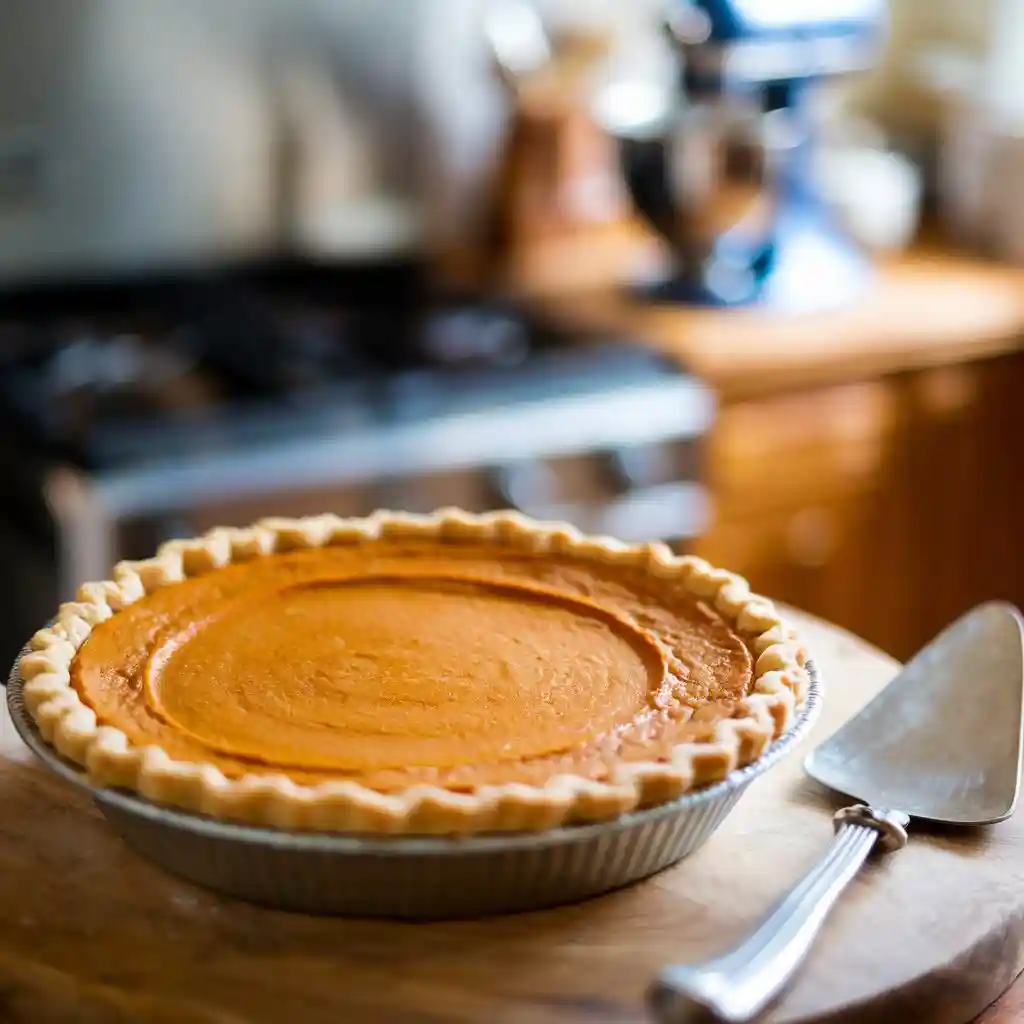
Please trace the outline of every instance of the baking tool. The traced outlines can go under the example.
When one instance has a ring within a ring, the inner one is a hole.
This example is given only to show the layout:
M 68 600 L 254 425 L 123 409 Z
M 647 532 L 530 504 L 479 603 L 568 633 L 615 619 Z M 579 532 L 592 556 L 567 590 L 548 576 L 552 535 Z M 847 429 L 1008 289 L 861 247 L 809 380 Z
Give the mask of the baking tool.
M 849 0 L 841 4 L 775 4 L 752 0 L 669 0 L 664 26 L 678 61 L 678 73 L 672 83 L 612 82 L 596 100 L 598 120 L 619 143 L 624 179 L 638 209 L 671 246 L 678 262 L 678 274 L 651 289 L 653 299 L 720 306 L 759 304 L 786 311 L 818 310 L 856 300 L 869 277 L 869 264 L 834 220 L 818 189 L 813 169 L 817 115 L 814 100 L 822 80 L 867 68 L 873 63 L 888 20 L 882 0 Z
M 821 194 L 851 237 L 868 250 L 877 254 L 905 249 L 913 239 L 918 227 L 922 190 L 922 174 L 910 159 L 883 146 L 867 145 L 852 141 L 822 146 L 817 155 L 815 177 Z
M 785 755 L 808 729 L 818 710 L 818 681 L 812 665 L 809 695 L 793 727 L 753 764 L 730 774 L 725 780 L 667 804 L 594 825 L 557 828 L 542 833 L 469 837 L 369 837 L 293 832 L 231 824 L 157 805 L 137 795 L 91 785 L 85 772 L 63 758 L 43 740 L 22 699 L 22 681 L 15 666 L 7 687 L 8 707 L 15 727 L 25 742 L 54 772 L 89 791 L 97 806 L 136 851 L 171 872 L 212 889 L 269 906 L 308 912 L 411 919 L 463 918 L 540 908 L 579 901 L 652 875 L 700 848 L 721 823 L 749 785 Z
M 664 1020 L 684 1019 L 699 1007 L 731 1023 L 751 1020 L 773 1000 L 806 956 L 827 914 L 872 850 L 895 851 L 905 847 L 910 819 L 960 826 L 991 824 L 1008 819 L 1015 809 L 1020 783 L 1024 697 L 1024 637 L 1020 613 L 1008 604 L 990 603 L 974 608 L 922 649 L 889 686 L 806 759 L 805 768 L 812 777 L 834 790 L 866 801 L 840 810 L 834 816 L 836 839 L 823 858 L 738 947 L 707 962 L 666 967 L 651 989 L 651 1003 Z

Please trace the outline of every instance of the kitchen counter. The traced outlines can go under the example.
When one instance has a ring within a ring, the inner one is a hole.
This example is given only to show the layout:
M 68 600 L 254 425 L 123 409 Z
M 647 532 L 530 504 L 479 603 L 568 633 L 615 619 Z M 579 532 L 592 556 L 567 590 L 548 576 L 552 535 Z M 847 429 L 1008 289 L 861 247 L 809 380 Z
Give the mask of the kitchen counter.
M 622 330 L 679 359 L 714 387 L 721 406 L 705 462 L 715 517 L 696 549 L 707 558 L 746 575 L 756 588 L 839 623 L 898 657 L 906 657 L 971 603 L 999 597 L 1024 606 L 1024 480 L 1019 471 L 1024 453 L 1024 271 L 958 252 L 933 238 L 880 266 L 874 284 L 856 305 L 812 316 L 785 317 L 754 310 L 710 310 L 647 304 L 608 284 L 613 238 L 606 231 L 599 239 L 552 239 L 517 257 L 513 290 L 562 324 Z M 638 236 L 619 234 L 619 267 L 627 249 L 636 259 Z
M 583 288 L 535 297 L 538 307 L 561 322 L 631 330 L 680 360 L 715 385 L 725 402 L 783 390 L 840 382 L 991 357 L 1024 347 L 1024 268 L 1012 268 L 967 255 L 958 255 L 932 242 L 884 264 L 860 303 L 837 311 L 801 317 L 784 317 L 756 311 L 687 309 L 650 305 L 631 298 L 620 288 Z M 573 264 L 588 257 L 568 242 L 548 244 L 563 247 L 558 260 L 550 249 L 543 256 L 545 264 Z
M 643 992 L 654 967 L 678 949 L 682 913 L 691 925 L 702 904 L 672 889 L 687 877 L 686 863 L 655 879 L 576 906 L 478 921 L 421 924 L 339 919 L 271 911 L 219 896 L 167 875 L 131 852 L 82 791 L 47 770 L 20 741 L 4 707 L 0 709 L 0 790 L 5 823 L 0 833 L 0 899 L 0 1016 L 8 1022 L 254 1024 L 278 1022 L 399 1021 L 417 1024 L 478 1021 L 589 1024 L 599 1021 L 644 1024 Z M 976 954 L 956 962 L 940 959 L 926 977 L 915 973 L 883 994 L 894 1020 L 917 1019 L 912 1010 L 939 1004 L 950 1021 L 963 1021 L 1006 986 L 1020 957 L 1013 941 L 980 942 L 983 927 L 970 939 Z M 828 624 L 797 619 L 827 683 L 837 693 L 884 684 L 897 666 L 874 649 Z M 845 897 L 782 1009 L 833 1003 L 836 990 L 851 991 L 844 979 L 850 950 L 836 950 L 842 929 L 856 925 L 858 903 L 872 921 L 864 900 L 869 878 Z M 828 820 L 805 794 L 796 801 L 799 822 L 808 814 L 827 839 Z M 982 1024 L 1008 1024 L 1021 999 L 1015 990 L 1005 997 L 1008 1013 L 989 1011 Z M 956 843 L 935 843 L 924 863 L 946 867 Z M 915 847 L 893 865 L 904 872 L 923 850 Z M 983 876 L 968 860 L 960 866 L 959 881 Z M 873 991 L 891 982 L 870 974 L 864 977 Z M 756 833 L 770 845 L 782 838 L 770 828 Z M 977 918 L 991 925 L 994 916 L 981 902 Z M 772 875 L 759 868 L 750 875 L 761 886 Z M 998 859 L 998 839 L 986 856 Z M 736 923 L 732 910 L 721 921 Z

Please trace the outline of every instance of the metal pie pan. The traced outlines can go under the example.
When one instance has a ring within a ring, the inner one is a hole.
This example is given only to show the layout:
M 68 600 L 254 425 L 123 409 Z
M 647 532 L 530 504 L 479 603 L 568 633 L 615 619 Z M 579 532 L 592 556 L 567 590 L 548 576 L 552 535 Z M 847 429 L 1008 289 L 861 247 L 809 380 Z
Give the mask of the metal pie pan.
M 792 728 L 751 765 L 735 770 L 720 782 L 663 805 L 624 815 L 610 822 L 555 828 L 544 832 L 465 837 L 386 837 L 289 831 L 229 823 L 158 805 L 134 793 L 95 786 L 80 767 L 60 756 L 42 737 L 25 704 L 16 662 L 7 685 L 7 703 L 16 730 L 33 752 L 59 775 L 89 792 L 99 809 L 135 851 L 171 873 L 209 889 L 266 906 L 306 913 L 416 920 L 468 918 L 540 909 L 584 900 L 640 880 L 661 871 L 698 849 L 716 830 L 752 782 L 783 758 L 806 733 L 820 709 L 820 682 L 812 663 L 808 696 Z

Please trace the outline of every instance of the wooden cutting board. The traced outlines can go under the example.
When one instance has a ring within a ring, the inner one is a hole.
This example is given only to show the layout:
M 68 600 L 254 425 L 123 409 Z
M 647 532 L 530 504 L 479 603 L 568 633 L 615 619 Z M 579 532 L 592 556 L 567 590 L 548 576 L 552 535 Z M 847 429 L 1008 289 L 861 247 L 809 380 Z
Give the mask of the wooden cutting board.
M 41 1022 L 372 1022 L 633 1022 L 644 1021 L 643 991 L 658 964 L 712 954 L 737 940 L 829 842 L 831 801 L 801 776 L 799 752 L 756 783 L 703 851 L 643 884 L 574 907 L 479 922 L 424 925 L 301 917 L 235 903 L 171 878 L 131 854 L 84 797 L 36 764 L 4 718 L 0 744 L 0 1013 L 4 1020 Z M 915 832 L 908 848 L 864 872 L 837 908 L 793 990 L 767 1019 L 773 1021 L 931 1021 L 964 1024 L 1007 987 L 1024 962 L 1024 815 L 981 832 Z M 807 620 L 806 631 L 825 683 L 825 710 L 807 745 L 820 741 L 890 679 L 896 664 L 839 630 Z

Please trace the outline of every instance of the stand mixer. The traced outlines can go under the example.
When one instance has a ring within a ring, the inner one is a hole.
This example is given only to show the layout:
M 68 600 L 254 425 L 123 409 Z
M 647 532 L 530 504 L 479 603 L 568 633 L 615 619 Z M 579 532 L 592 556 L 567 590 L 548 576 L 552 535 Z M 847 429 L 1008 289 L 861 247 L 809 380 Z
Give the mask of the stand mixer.
M 624 80 L 606 87 L 598 98 L 594 115 L 618 143 L 624 179 L 636 207 L 671 247 L 676 264 L 670 277 L 642 287 L 643 296 L 658 301 L 718 306 L 759 305 L 786 312 L 811 312 L 843 305 L 855 299 L 870 278 L 870 262 L 833 219 L 813 180 L 815 86 L 819 80 L 870 68 L 887 23 L 885 0 L 669 0 L 663 23 L 678 62 L 678 74 L 669 85 Z

